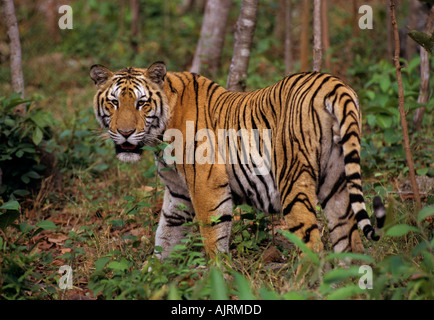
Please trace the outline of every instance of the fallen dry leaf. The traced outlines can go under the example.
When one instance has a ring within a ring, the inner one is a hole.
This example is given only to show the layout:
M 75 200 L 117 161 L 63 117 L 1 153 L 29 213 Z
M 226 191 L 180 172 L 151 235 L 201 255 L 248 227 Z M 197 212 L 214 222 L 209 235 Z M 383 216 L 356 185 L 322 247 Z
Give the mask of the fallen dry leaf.
M 70 238 L 66 235 L 59 233 L 55 234 L 51 234 L 48 238 L 48 241 L 56 244 L 59 245 L 63 244 L 65 241 L 69 239 Z
M 66 253 L 71 252 L 71 248 L 61 248 L 60 250 L 62 254 Z
M 53 246 L 53 243 L 50 243 L 46 241 L 42 241 L 37 245 L 38 249 L 39 249 L 43 251 L 47 251 L 49 249 Z
M 265 250 L 262 256 L 263 257 L 263 261 L 264 263 L 271 262 L 277 262 L 281 261 L 281 253 L 276 247 L 272 245 Z

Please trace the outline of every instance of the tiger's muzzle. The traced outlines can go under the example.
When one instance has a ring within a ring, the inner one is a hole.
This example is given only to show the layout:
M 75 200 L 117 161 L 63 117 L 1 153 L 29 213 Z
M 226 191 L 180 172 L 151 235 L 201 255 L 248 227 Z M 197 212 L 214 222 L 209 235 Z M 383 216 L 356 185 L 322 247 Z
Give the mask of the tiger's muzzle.
M 115 144 L 115 149 L 118 159 L 125 162 L 134 162 L 140 160 L 141 155 L 143 151 L 142 148 L 143 144 L 138 138 L 135 130 L 130 130 L 124 131 L 117 129 L 118 133 L 114 134 L 110 131 L 110 135 Z

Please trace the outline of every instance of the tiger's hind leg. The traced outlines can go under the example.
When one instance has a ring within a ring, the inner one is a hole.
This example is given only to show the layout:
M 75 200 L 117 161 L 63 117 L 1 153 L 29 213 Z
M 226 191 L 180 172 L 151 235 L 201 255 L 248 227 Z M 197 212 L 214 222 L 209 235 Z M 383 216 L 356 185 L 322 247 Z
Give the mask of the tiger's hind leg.
M 317 223 L 316 212 L 315 208 L 317 199 L 315 193 L 316 183 L 310 174 L 306 170 L 304 172 L 298 175 L 298 179 L 292 182 L 288 181 L 289 182 L 280 181 L 279 186 L 281 196 L 282 210 L 286 224 L 290 232 L 295 234 L 304 241 L 309 248 L 314 252 L 318 252 L 322 251 L 323 247 L 320 234 Z
M 321 203 L 324 210 L 329 230 L 332 245 L 334 252 L 346 252 L 350 251 L 355 252 L 363 252 L 364 248 L 360 238 L 356 219 L 350 205 L 348 192 L 346 186 L 346 181 L 341 181 L 342 176 L 335 182 L 336 192 L 330 195 Z
M 340 148 L 335 147 L 332 152 L 329 160 L 327 166 L 326 174 L 321 183 L 318 195 L 318 200 L 324 210 L 328 226 L 330 237 L 334 252 L 363 252 L 364 248 L 360 238 L 356 219 L 350 204 L 349 193 L 347 189 L 347 181 L 344 170 L 344 161 Z

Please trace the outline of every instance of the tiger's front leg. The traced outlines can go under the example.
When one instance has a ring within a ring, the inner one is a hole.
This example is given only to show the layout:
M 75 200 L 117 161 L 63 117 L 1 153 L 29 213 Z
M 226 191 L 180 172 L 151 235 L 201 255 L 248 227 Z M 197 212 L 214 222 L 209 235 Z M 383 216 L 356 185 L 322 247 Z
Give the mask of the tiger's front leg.
M 163 203 L 155 239 L 155 246 L 161 247 L 162 251 L 156 254 L 162 259 L 167 258 L 175 245 L 180 244 L 181 240 L 185 237 L 187 233 L 191 231 L 191 226 L 185 225 L 186 222 L 191 222 L 194 216 L 194 212 L 192 204 L 187 193 L 179 190 L 173 191 L 170 187 L 166 186 Z
M 204 247 L 207 254 L 211 259 L 215 258 L 216 253 L 228 253 L 229 249 L 229 243 L 232 226 L 232 219 L 233 201 L 227 175 L 223 166 L 215 165 L 211 167 L 203 165 L 196 169 L 196 179 L 189 184 L 192 201 L 199 224 L 200 231 L 203 238 Z

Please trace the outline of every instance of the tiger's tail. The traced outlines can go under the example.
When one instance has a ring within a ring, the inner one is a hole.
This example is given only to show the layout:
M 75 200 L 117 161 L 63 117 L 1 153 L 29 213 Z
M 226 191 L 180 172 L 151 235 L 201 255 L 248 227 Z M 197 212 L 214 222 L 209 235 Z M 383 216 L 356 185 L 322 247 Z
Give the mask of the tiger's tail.
M 340 143 L 343 149 L 345 170 L 347 185 L 351 207 L 355 215 L 356 220 L 359 227 L 363 232 L 366 238 L 370 240 L 378 241 L 380 237 L 377 234 L 384 223 L 386 212 L 385 208 L 380 197 L 375 197 L 373 203 L 377 224 L 375 231 L 367 213 L 362 190 L 360 156 L 361 143 L 360 139 L 361 135 L 361 115 L 358 103 L 357 95 L 349 88 L 340 82 L 332 92 L 325 99 L 325 105 L 327 110 L 336 117 L 337 122 L 339 125 Z

